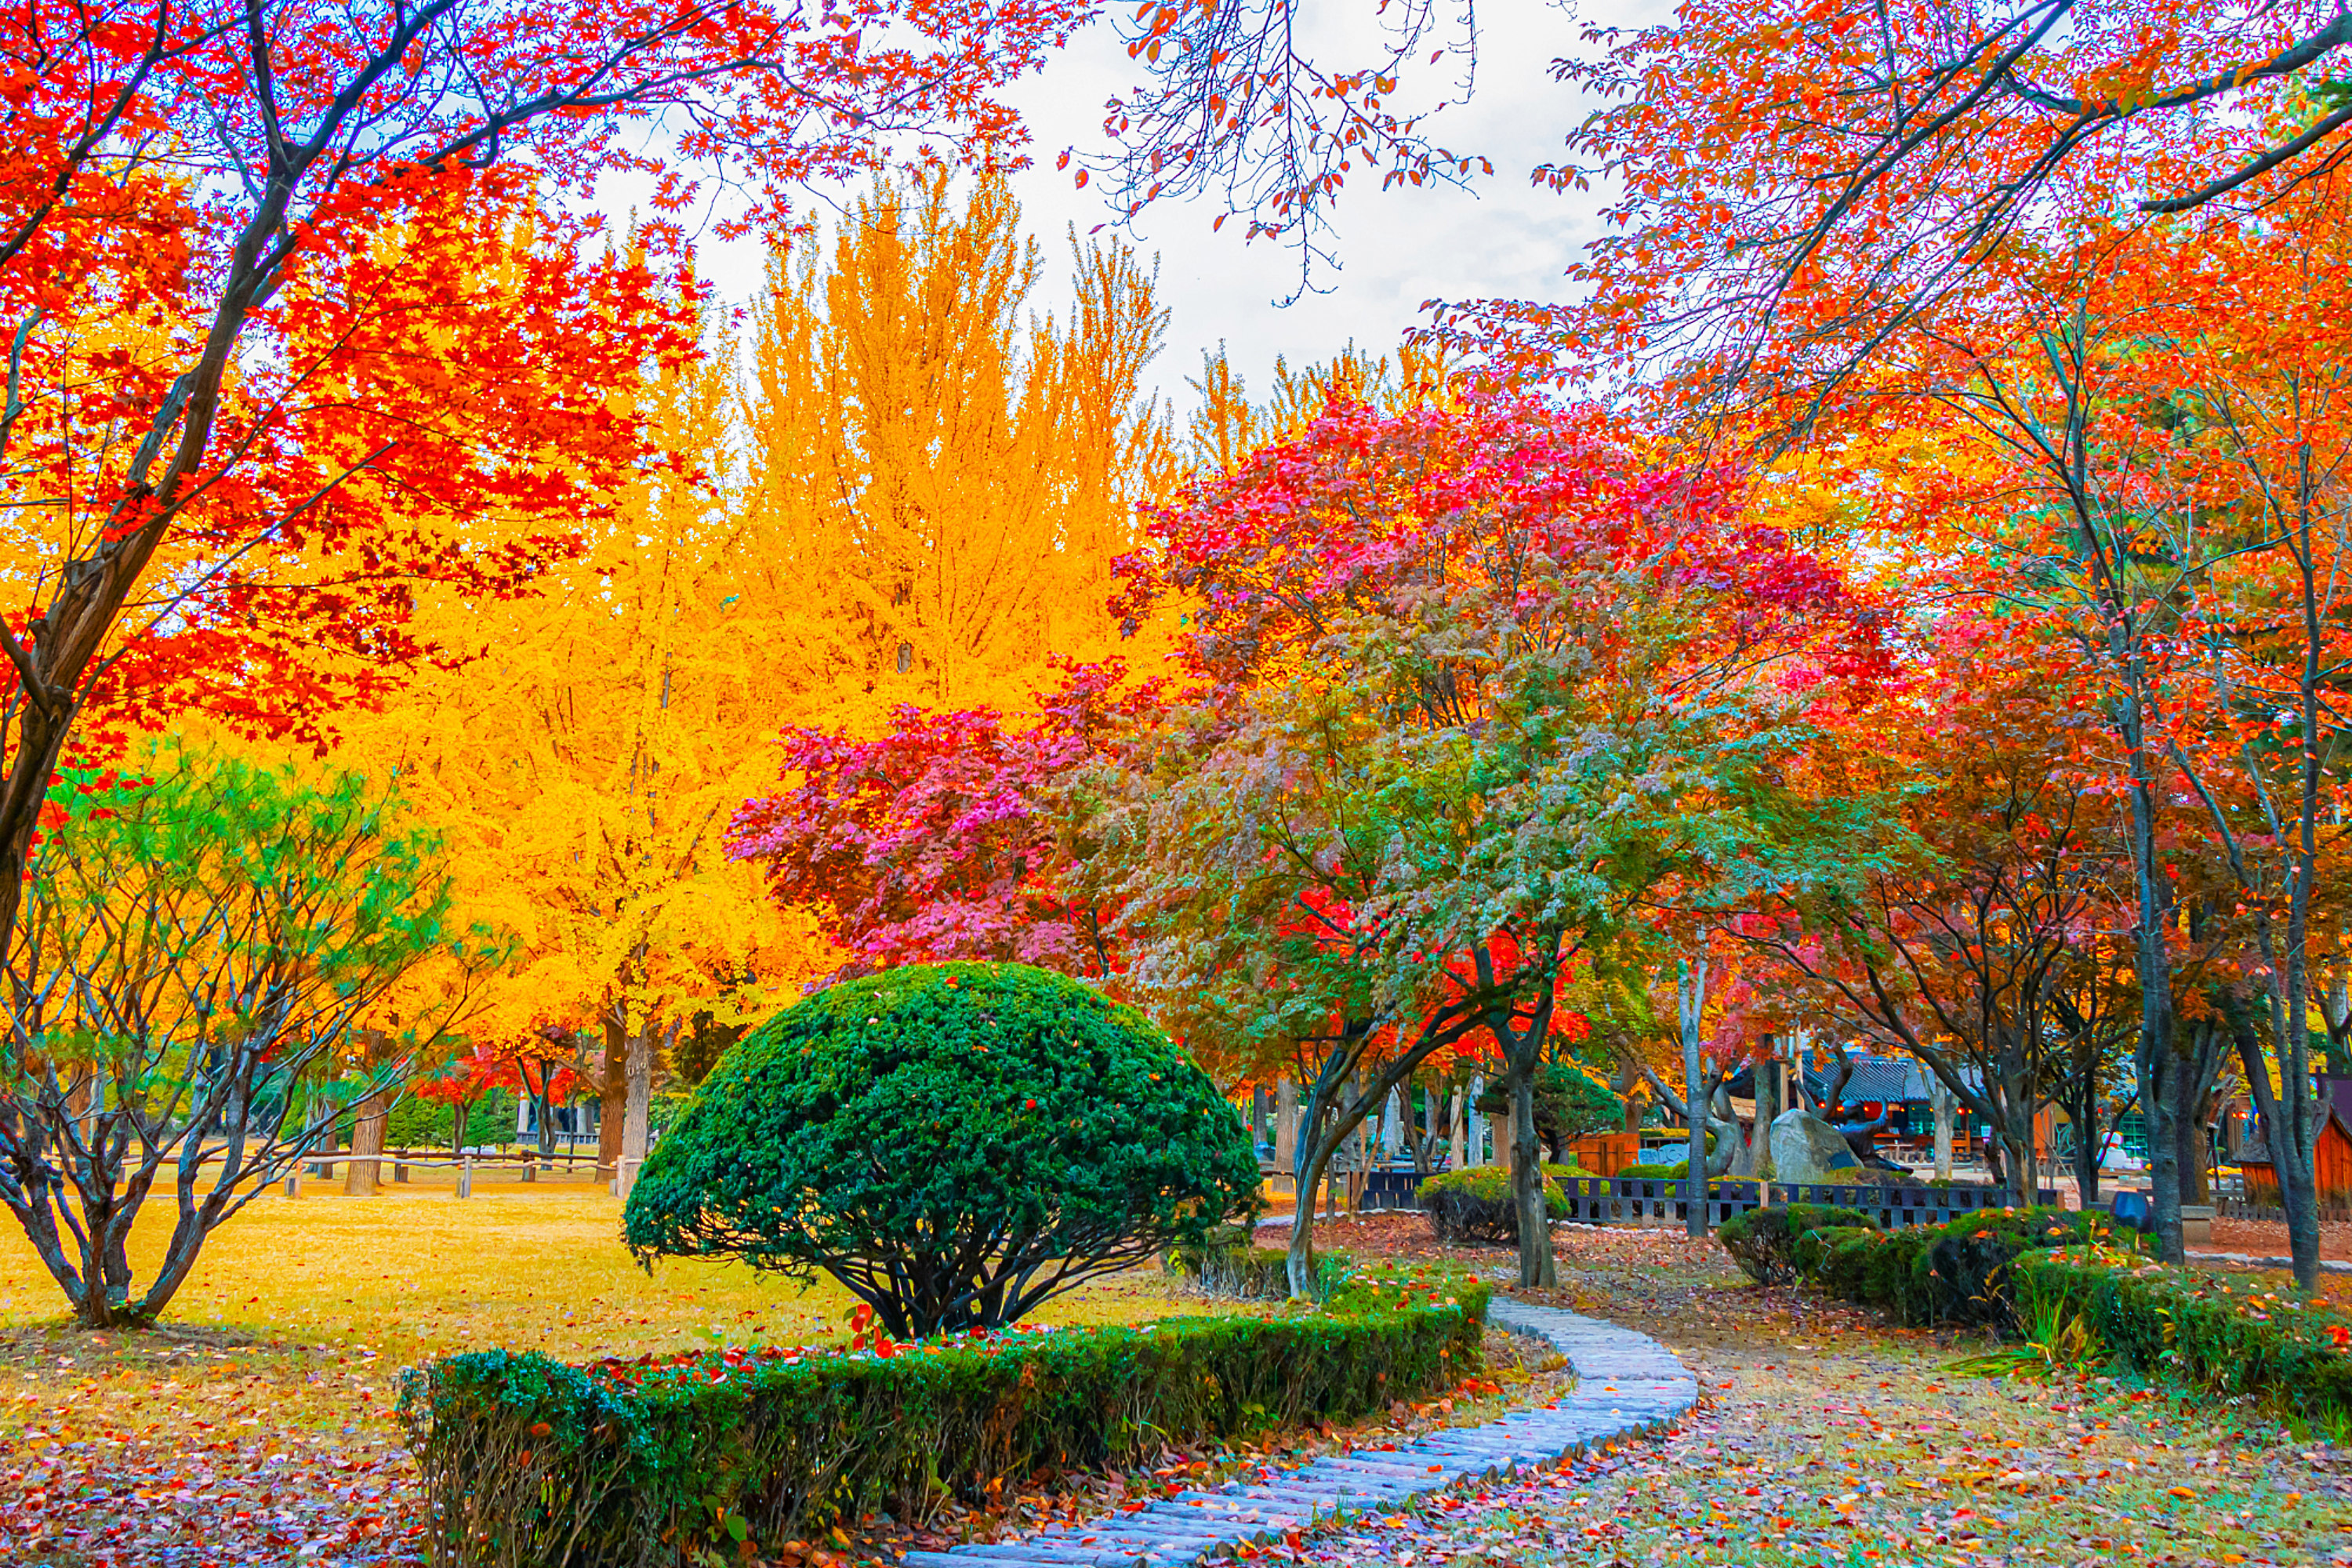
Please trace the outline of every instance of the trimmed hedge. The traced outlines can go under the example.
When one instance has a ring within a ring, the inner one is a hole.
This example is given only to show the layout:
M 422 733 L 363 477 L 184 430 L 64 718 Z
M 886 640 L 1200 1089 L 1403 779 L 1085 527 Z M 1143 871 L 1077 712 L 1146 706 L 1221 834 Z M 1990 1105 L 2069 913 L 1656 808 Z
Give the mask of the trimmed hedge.
M 1828 1205 L 1796 1204 L 1748 1211 L 1731 1218 L 1717 1231 L 1718 1240 L 1752 1280 L 1767 1286 L 1792 1283 L 1801 1277 L 1795 1250 L 1801 1239 L 1824 1227 L 1876 1229 L 1874 1222 L 1861 1211 Z
M 1329 1310 L 1255 1317 L 1177 1319 L 1141 1328 L 1001 1333 L 900 1344 L 881 1337 L 859 1352 L 768 1349 L 569 1366 L 534 1353 L 479 1352 L 449 1357 L 404 1373 L 398 1409 L 426 1490 L 431 1558 L 441 1568 L 665 1568 L 714 1551 L 735 1556 L 868 1510 L 919 1517 L 948 1492 L 977 1499 L 990 1480 L 1047 1469 L 1135 1465 L 1173 1443 L 1236 1435 L 1307 1417 L 1349 1419 L 1454 1384 L 1478 1368 L 1487 1290 L 1474 1280 L 1360 1275 L 1334 1295 Z
M 1517 1214 L 1507 1171 L 1502 1166 L 1477 1166 L 1425 1178 L 1419 1187 L 1419 1205 L 1429 1215 L 1438 1240 L 1451 1244 L 1516 1243 L 1518 1237 Z M 1576 1166 L 1545 1163 L 1540 1166 L 1545 1178 L 1544 1192 L 1547 1212 L 1553 1220 L 1566 1218 L 1570 1208 L 1559 1182 L 1594 1174 Z
M 2107 1237 L 2112 1226 L 2106 1215 L 2042 1208 L 1988 1210 L 1939 1226 L 1876 1230 L 1859 1212 L 1812 1205 L 1790 1205 L 1753 1211 L 1727 1223 L 1717 1235 L 1754 1278 L 1755 1272 L 1735 1246 L 1736 1239 L 1762 1254 L 1767 1246 L 1782 1247 L 1791 1276 L 1842 1298 L 1878 1308 L 1907 1326 L 1948 1326 L 1982 1323 L 2011 1330 L 2019 1320 L 2011 1289 L 2011 1267 L 2020 1257 L 2049 1247 L 2086 1244 Z M 1832 1217 L 1801 1226 L 1787 1217 L 1792 1209 Z
M 2258 1395 L 2307 1420 L 2341 1425 L 2352 1417 L 2352 1316 L 2322 1301 L 2307 1301 L 2260 1283 L 2167 1266 L 2111 1247 L 2083 1247 L 2026 1256 L 2014 1264 L 2014 1288 L 2020 1319 L 2081 1317 L 2097 1348 L 2146 1373 L 2175 1375 L 2225 1394 Z

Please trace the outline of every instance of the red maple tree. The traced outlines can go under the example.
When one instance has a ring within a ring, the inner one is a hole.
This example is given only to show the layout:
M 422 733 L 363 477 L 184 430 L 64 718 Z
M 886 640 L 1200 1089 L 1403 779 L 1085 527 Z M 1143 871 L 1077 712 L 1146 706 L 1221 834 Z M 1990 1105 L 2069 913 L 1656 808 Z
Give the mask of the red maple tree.
M 249 728 L 298 732 L 420 649 L 404 623 L 408 584 L 439 577 L 487 595 L 520 591 L 615 480 L 650 456 L 628 389 L 690 351 L 697 298 L 679 216 L 696 195 L 688 167 L 739 169 L 761 195 L 751 221 L 778 220 L 789 183 L 873 166 L 904 133 L 939 133 L 939 154 L 999 159 L 1017 148 L 1017 124 L 992 90 L 1040 58 L 1084 11 L 1067 0 L 1012 0 L 966 9 L 856 0 L 814 9 L 750 0 L 623 0 L 595 5 L 449 0 L 368 13 L 278 0 L 177 7 L 155 0 L 31 1 L 0 16 L 0 328 L 8 360 L 0 445 L 13 527 L 0 622 L 0 933 L 12 927 L 36 813 L 68 732 L 87 710 L 141 722 L 188 703 L 207 702 Z M 611 175 L 651 176 L 654 213 L 617 248 L 583 205 Z M 641 150 L 657 125 L 678 163 Z

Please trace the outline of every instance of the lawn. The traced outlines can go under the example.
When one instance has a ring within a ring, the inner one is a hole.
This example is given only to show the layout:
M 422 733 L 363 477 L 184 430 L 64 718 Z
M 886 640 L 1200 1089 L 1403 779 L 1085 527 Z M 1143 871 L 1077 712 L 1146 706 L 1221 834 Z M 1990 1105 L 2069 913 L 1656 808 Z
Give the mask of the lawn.
M 618 1242 L 619 1203 L 589 1183 L 509 1183 L 457 1201 L 446 1186 L 349 1200 L 321 1183 L 293 1200 L 270 1193 L 217 1232 L 156 1334 L 89 1334 L 65 1322 L 63 1298 L 13 1225 L 0 1234 L 0 1563 L 205 1565 L 403 1560 L 409 1467 L 392 1414 L 401 1368 L 442 1353 L 499 1345 L 570 1360 L 674 1350 L 710 1342 L 800 1342 L 838 1337 L 852 1299 L 829 1281 L 806 1287 L 720 1262 L 669 1261 L 642 1271 Z M 1038 1315 L 1060 1324 L 1133 1321 L 1213 1309 L 1206 1300 L 1172 1295 L 1154 1270 L 1137 1270 L 1081 1288 Z M 163 1205 L 151 1205 L 132 1247 L 140 1275 L 168 1229 Z

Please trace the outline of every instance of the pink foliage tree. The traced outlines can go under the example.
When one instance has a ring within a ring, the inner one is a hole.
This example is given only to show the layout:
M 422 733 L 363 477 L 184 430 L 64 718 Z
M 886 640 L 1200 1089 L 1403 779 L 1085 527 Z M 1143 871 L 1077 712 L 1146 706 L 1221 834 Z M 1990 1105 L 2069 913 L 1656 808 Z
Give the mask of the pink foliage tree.
M 1112 658 L 1094 666 L 1060 662 L 1061 683 L 1017 720 L 988 707 L 939 713 L 900 705 L 886 735 L 868 741 L 809 728 L 789 728 L 782 737 L 786 789 L 744 803 L 727 830 L 727 854 L 763 864 L 778 903 L 815 909 L 826 936 L 852 955 L 827 983 L 899 963 L 955 959 L 1014 961 L 1099 979 L 1118 969 L 1116 911 L 1100 900 L 1066 889 L 1052 875 L 1057 851 L 1043 812 L 1045 791 L 1097 752 L 1113 725 L 1148 711 L 1159 700 L 1154 682 L 1121 692 L 1126 666 Z

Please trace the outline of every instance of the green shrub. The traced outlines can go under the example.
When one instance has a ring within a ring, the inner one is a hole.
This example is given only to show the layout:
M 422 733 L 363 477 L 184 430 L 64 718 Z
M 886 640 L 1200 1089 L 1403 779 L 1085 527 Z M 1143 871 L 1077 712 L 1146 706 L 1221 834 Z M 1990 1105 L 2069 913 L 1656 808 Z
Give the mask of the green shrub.
M 1211 1294 L 1254 1300 L 1286 1300 L 1290 1295 L 1286 1250 L 1252 1246 L 1249 1227 L 1224 1226 L 1211 1234 L 1202 1246 L 1173 1247 L 1166 1258 L 1167 1269 Z M 1315 1254 L 1316 1279 L 1312 1297 L 1318 1301 L 1327 1300 L 1354 1272 L 1354 1259 L 1345 1251 L 1319 1251 Z
M 1261 1177 L 1246 1131 L 1207 1077 L 1149 1020 L 1067 976 L 1015 964 L 951 963 L 904 967 L 824 990 L 784 1010 L 725 1052 L 675 1128 L 648 1158 L 625 1211 L 625 1238 L 636 1256 L 723 1255 L 803 1279 L 822 1268 L 874 1308 L 889 1332 L 902 1337 L 1016 1322 L 1057 1291 L 1202 1238 L 1225 1215 L 1252 1206 Z
M 423 1474 L 432 1560 L 441 1568 L 651 1568 L 722 1552 L 729 1559 L 877 1509 L 919 1517 L 949 1493 L 977 1500 L 990 1480 L 1051 1468 L 1130 1467 L 1166 1449 L 1306 1418 L 1349 1419 L 1454 1384 L 1477 1369 L 1487 1291 L 1466 1278 L 1357 1275 L 1325 1310 L 1303 1310 L 1265 1317 L 1181 1318 L 1139 1328 L 1001 1334 L 904 1344 L 882 1337 L 858 1353 L 766 1350 L 569 1367 L 537 1355 L 488 1352 L 450 1357 L 404 1374 L 398 1410 Z
M 2080 1318 L 2092 1345 L 2147 1373 L 2170 1376 L 2226 1394 L 2256 1395 L 2308 1421 L 2341 1426 L 2352 1417 L 2352 1317 L 2323 1301 L 2305 1301 L 2257 1278 L 2235 1279 L 2162 1265 L 2128 1251 L 2107 1246 L 2080 1246 L 2019 1257 L 2011 1269 L 2019 1317 Z
M 1797 1277 L 1834 1295 L 1885 1310 L 1901 1323 L 1916 1326 L 1988 1323 L 2007 1331 L 2018 1321 L 2011 1285 L 2011 1268 L 2018 1258 L 2045 1247 L 2083 1243 L 2105 1235 L 2111 1226 L 2106 1215 L 2051 1209 L 1988 1210 L 1937 1226 L 1917 1226 L 1856 1235 L 1831 1233 L 1801 1251 L 1791 1241 L 1785 1256 Z M 1742 1225 L 1777 1236 L 1790 1222 L 1762 1219 L 1787 1210 L 1767 1208 L 1739 1216 L 1723 1228 L 1727 1247 L 1733 1246 L 1732 1227 Z
M 1874 1259 L 1890 1236 L 1875 1227 L 1832 1227 L 1806 1232 L 1792 1252 L 1801 1278 L 1811 1281 L 1828 1293 L 1850 1300 L 1865 1300 L 1864 1279 Z
M 1622 1167 L 1614 1173 L 1618 1178 L 1682 1180 L 1687 1173 L 1687 1160 L 1670 1163 L 1635 1163 Z
M 1942 1324 L 1988 1323 L 2008 1331 L 2017 1321 L 2011 1285 L 2011 1266 L 2022 1255 L 2046 1247 L 2088 1241 L 2112 1226 L 2104 1215 L 2033 1208 L 1982 1211 L 1929 1229 L 1935 1237 L 1921 1259 L 1914 1264 L 1915 1277 L 1924 1268 L 1925 1278 L 1917 1282 L 1926 1294 L 1929 1322 Z
M 1429 1215 L 1437 1239 L 1449 1244 L 1516 1244 L 1519 1233 L 1509 1173 L 1502 1166 L 1478 1166 L 1425 1178 L 1419 1188 L 1419 1205 Z M 1542 1164 L 1546 1209 L 1551 1219 L 1566 1218 L 1570 1211 L 1568 1197 L 1559 1184 L 1561 1181 L 1593 1174 L 1573 1165 Z
M 1794 1248 L 1806 1234 L 1823 1227 L 1875 1228 L 1874 1222 L 1861 1211 L 1826 1205 L 1797 1204 L 1751 1210 L 1733 1217 L 1717 1231 L 1717 1239 L 1751 1279 L 1767 1286 L 1791 1283 L 1801 1276 Z

